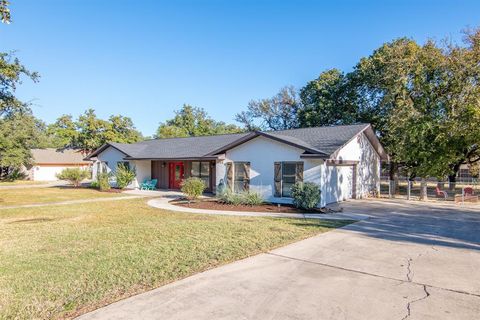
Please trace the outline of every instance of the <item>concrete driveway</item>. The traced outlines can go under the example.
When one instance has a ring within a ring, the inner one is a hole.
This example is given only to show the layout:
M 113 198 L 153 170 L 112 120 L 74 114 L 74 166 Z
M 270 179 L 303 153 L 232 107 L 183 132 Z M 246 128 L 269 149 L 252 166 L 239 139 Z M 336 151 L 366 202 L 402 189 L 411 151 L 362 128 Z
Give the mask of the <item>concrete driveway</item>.
M 160 288 L 113 304 L 85 315 L 80 319 L 328 319 L 480 319 L 480 209 L 427 204 L 393 204 L 382 201 L 353 201 L 343 205 L 346 212 L 371 214 L 370 219 L 260 255 L 204 272 Z

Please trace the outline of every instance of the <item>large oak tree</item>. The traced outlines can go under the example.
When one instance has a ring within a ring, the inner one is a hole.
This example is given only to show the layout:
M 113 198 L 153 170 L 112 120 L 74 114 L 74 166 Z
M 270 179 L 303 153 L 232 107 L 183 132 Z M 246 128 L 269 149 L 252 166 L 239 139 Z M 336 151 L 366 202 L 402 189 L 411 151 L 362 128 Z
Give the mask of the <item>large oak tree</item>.
M 181 109 L 175 112 L 175 117 L 159 124 L 156 135 L 157 139 L 158 138 L 185 137 L 235 133 L 242 132 L 242 129 L 232 124 L 227 124 L 221 121 L 216 121 L 209 116 L 204 109 L 185 104 Z

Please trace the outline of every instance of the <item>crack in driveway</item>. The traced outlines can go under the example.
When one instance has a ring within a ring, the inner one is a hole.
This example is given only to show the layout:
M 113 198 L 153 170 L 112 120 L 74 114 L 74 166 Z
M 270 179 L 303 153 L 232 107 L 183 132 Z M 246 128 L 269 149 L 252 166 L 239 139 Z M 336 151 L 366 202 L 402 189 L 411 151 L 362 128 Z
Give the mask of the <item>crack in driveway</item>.
M 413 260 L 412 258 L 408 258 L 407 261 L 407 273 L 406 277 L 408 282 L 412 282 L 412 275 L 411 277 L 412 272 L 411 267 L 411 263 Z
M 267 252 L 264 254 L 291 260 L 312 264 L 334 269 L 341 270 L 347 272 L 351 272 L 369 276 L 374 277 L 395 281 L 399 283 L 399 285 L 405 283 L 409 283 L 415 285 L 422 286 L 428 287 L 455 293 L 462 294 L 475 297 L 480 298 L 480 294 L 473 293 L 465 291 L 447 288 L 413 281 L 407 281 L 403 279 L 399 279 L 359 270 L 352 269 L 334 265 L 327 264 L 325 263 L 312 261 L 304 259 L 292 257 L 284 255 L 271 252 Z
M 427 289 L 427 285 L 423 285 L 423 289 L 426 295 L 418 299 L 408 302 L 406 307 L 407 309 L 407 314 L 400 320 L 404 320 L 410 317 L 411 315 L 411 305 L 416 302 L 418 302 L 424 300 L 430 296 L 430 294 Z
M 416 302 L 423 300 L 429 297 L 431 295 L 430 294 L 427 289 L 427 285 L 423 284 L 423 289 L 425 293 L 425 296 L 421 298 L 411 301 L 408 302 L 406 307 L 407 311 L 407 314 L 400 320 L 405 320 L 411 316 L 411 305 Z M 412 283 L 413 276 L 413 272 L 412 265 L 413 260 L 410 256 L 407 260 L 407 273 L 406 277 L 408 282 Z M 426 254 L 428 252 L 426 251 L 423 253 L 419 253 L 416 258 L 417 259 L 421 257 L 424 253 Z M 436 251 L 439 251 L 432 246 L 429 248 L 432 249 Z

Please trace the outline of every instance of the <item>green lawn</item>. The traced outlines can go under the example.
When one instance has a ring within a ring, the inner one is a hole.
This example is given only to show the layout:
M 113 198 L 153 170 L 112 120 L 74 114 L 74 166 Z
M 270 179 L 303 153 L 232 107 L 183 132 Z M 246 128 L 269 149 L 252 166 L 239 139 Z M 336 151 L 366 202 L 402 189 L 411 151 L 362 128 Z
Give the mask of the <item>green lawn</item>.
M 344 225 L 352 221 L 330 221 L 197 215 L 164 211 L 146 206 L 145 199 L 124 200 L 66 206 L 52 206 L 4 210 L 0 210 L 0 318 L 69 318 L 122 298 L 154 288 L 203 270 L 252 255 Z
M 0 180 L 0 186 L 10 186 L 29 185 L 35 185 L 46 184 L 49 182 L 45 181 L 40 181 L 22 180 L 10 181 Z
M 4 189 L 0 189 L 0 208 L 6 206 L 47 203 L 52 202 L 58 202 L 70 200 L 88 199 L 121 196 L 125 196 L 125 194 L 116 193 L 100 192 L 94 189 L 67 187 L 49 187 L 45 188 L 36 188 Z

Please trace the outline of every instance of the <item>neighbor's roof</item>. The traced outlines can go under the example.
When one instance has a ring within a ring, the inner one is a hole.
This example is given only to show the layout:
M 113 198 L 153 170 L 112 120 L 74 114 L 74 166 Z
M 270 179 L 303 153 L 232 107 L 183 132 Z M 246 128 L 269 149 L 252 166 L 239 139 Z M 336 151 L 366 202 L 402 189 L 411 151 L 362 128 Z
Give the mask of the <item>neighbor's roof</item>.
M 32 156 L 35 164 L 87 164 L 91 162 L 84 160 L 84 154 L 80 150 L 74 149 L 64 149 L 47 148 L 43 149 L 31 149 Z
M 274 131 L 258 131 L 246 133 L 195 137 L 158 139 L 150 140 L 131 144 L 109 143 L 98 149 L 86 158 L 89 159 L 96 156 L 107 148 L 112 147 L 124 153 L 126 159 L 181 159 L 214 158 L 228 150 L 259 136 L 263 136 L 304 150 L 304 154 L 325 158 L 329 158 L 360 133 L 364 132 L 382 157 L 383 158 L 384 151 L 369 124 L 350 125 L 308 128 Z

